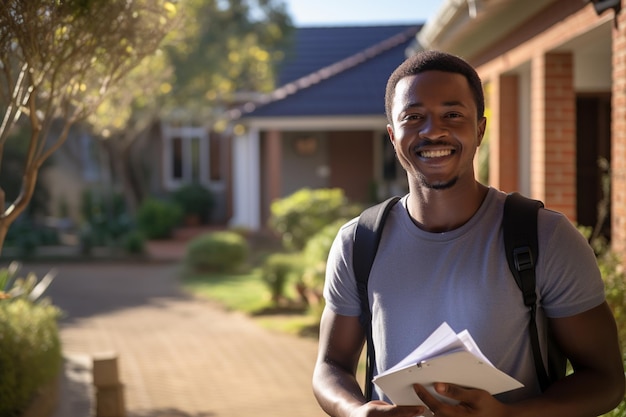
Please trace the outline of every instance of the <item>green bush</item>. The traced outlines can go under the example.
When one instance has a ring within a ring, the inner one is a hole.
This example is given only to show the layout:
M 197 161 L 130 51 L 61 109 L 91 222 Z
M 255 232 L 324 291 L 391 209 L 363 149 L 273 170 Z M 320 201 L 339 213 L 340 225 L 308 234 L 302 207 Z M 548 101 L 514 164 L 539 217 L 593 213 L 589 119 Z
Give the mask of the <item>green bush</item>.
M 117 247 L 123 242 L 124 236 L 136 227 L 127 209 L 124 197 L 121 193 L 111 192 L 107 192 L 85 189 L 81 195 L 81 201 L 80 210 L 83 222 L 81 226 L 81 248 L 84 254 L 89 254 L 94 247 L 110 246 Z
M 620 262 L 618 257 L 612 251 L 608 251 L 598 256 L 598 262 L 605 284 L 605 289 L 607 302 L 611 308 L 617 323 L 619 337 L 622 344 L 622 357 L 624 366 L 626 367 L 626 275 Z M 604 416 L 608 417 L 626 417 L 626 401 L 622 401 L 616 409 Z
M 25 278 L 15 277 L 19 266 L 14 263 L 8 268 L 0 269 L 0 332 L 0 369 L 2 373 L 0 379 L 0 416 L 19 416 L 30 404 L 40 389 L 50 382 L 59 374 L 62 363 L 62 356 L 57 324 L 60 311 L 41 296 L 52 280 L 51 274 L 38 281 L 34 274 L 30 274 Z
M 303 249 L 309 239 L 325 226 L 340 218 L 354 217 L 360 212 L 360 208 L 349 205 L 343 191 L 339 188 L 329 189 L 319 189 L 313 190 L 304 188 L 285 198 L 272 203 L 271 208 L 270 227 L 280 234 L 285 248 L 290 250 L 299 251 Z
M 206 233 L 195 238 L 187 244 L 185 259 L 185 266 L 191 270 L 201 272 L 206 271 L 227 272 L 231 272 L 235 271 L 243 265 L 248 255 L 248 243 L 242 236 L 236 233 L 227 231 L 214 232 Z
M 294 277 L 299 278 L 302 268 L 302 260 L 301 255 L 292 253 L 288 254 L 282 253 L 276 253 L 267 257 L 262 268 L 261 278 L 266 285 L 270 292 L 272 301 L 274 305 L 278 305 L 280 301 L 286 299 L 285 291 L 290 280 Z
M 201 223 L 205 224 L 209 222 L 211 214 L 215 204 L 215 199 L 213 194 L 210 190 L 199 183 L 193 183 L 183 185 L 172 194 L 172 201 L 179 205 L 183 211 L 183 215 L 197 216 Z
M 615 252 L 612 251 L 609 243 L 606 239 L 600 236 L 594 237 L 592 227 L 578 226 L 578 230 L 589 240 L 591 245 L 595 252 L 598 264 L 605 286 L 606 299 L 612 311 L 616 321 L 619 337 L 622 344 L 622 356 L 624 365 L 626 368 L 626 274 L 620 259 Z M 626 401 L 622 401 L 618 407 L 612 411 L 602 416 L 606 417 L 626 417 Z
M 323 303 L 322 293 L 325 279 L 325 274 L 327 259 L 331 247 L 336 235 L 341 227 L 346 221 L 342 219 L 340 219 L 326 226 L 307 242 L 303 252 L 305 268 L 299 283 L 299 289 L 300 293 L 306 300 L 311 310 L 317 314 L 321 314 Z
M 0 367 L 2 374 L 0 381 L 0 416 L 19 416 L 31 402 L 39 389 L 58 375 L 62 362 L 61 349 L 56 320 L 58 316 L 58 310 L 52 306 L 43 304 L 34 304 L 25 299 L 0 300 L 0 337 L 2 341 L 0 352 Z
M 135 230 L 128 233 L 123 237 L 123 247 L 125 252 L 129 254 L 143 254 L 145 251 L 145 239 L 141 232 Z
M 138 228 L 147 239 L 162 239 L 171 237 L 174 229 L 181 222 L 182 213 L 182 209 L 175 203 L 149 198 L 144 201 L 138 209 L 136 218 Z

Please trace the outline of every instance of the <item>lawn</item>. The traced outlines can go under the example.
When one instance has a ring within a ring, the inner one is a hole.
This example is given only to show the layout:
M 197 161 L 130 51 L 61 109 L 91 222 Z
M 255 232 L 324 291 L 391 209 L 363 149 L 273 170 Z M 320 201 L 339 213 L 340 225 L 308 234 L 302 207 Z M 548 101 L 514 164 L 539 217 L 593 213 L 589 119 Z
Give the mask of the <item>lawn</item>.
M 295 292 L 292 287 L 286 295 L 290 301 L 277 306 L 272 303 L 269 290 L 262 280 L 258 268 L 249 272 L 236 274 L 214 273 L 188 273 L 183 276 L 183 289 L 187 292 L 196 296 L 217 302 L 227 310 L 240 311 L 250 316 L 262 326 L 269 329 L 309 337 L 317 337 L 317 316 L 308 313 L 305 307 L 295 301 Z

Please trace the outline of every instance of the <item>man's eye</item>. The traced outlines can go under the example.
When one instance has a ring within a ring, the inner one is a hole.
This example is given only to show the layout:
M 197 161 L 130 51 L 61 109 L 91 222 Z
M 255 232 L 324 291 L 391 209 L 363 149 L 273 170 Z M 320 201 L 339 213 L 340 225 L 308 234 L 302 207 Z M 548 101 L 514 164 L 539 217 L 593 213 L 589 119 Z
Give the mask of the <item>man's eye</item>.
M 462 117 L 462 114 L 453 112 L 454 113 L 449 113 L 445 116 L 448 118 L 458 118 Z
M 407 114 L 404 119 L 407 120 L 418 120 L 422 118 L 422 115 L 418 114 Z

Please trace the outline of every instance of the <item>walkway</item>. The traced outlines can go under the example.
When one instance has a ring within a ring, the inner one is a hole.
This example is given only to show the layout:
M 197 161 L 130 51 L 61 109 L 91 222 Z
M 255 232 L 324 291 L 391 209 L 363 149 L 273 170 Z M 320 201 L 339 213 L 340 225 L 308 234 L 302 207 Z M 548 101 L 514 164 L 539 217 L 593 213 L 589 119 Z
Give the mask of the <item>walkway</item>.
M 121 379 L 125 387 L 127 417 L 306 417 L 323 416 L 311 392 L 310 380 L 317 347 L 315 341 L 272 332 L 261 328 L 242 314 L 225 311 L 209 302 L 193 299 L 180 293 L 177 284 L 178 271 L 176 263 L 149 262 L 145 263 L 66 263 L 55 266 L 59 274 L 48 291 L 52 301 L 67 313 L 61 324 L 61 335 L 65 354 L 69 359 L 61 406 L 55 417 L 89 417 L 95 414 L 77 393 L 82 389 L 78 383 L 71 394 L 67 384 L 86 376 L 92 356 L 111 351 L 118 352 Z M 51 266 L 39 265 L 23 268 L 41 273 L 49 270 Z

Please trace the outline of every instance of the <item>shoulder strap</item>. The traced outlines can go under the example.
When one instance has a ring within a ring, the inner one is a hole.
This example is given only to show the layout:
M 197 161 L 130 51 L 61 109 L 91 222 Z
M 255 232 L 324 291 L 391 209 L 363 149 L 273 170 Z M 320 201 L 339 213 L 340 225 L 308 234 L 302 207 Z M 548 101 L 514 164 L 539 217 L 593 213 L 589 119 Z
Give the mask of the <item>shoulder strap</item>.
M 361 312 L 360 321 L 366 334 L 367 345 L 365 387 L 365 395 L 368 402 L 372 397 L 372 385 L 373 371 L 375 364 L 375 354 L 372 340 L 371 315 L 368 293 L 368 281 L 370 272 L 379 244 L 385 220 L 392 207 L 400 198 L 396 196 L 374 206 L 368 208 L 361 213 L 355 230 L 353 252 L 353 268 L 357 284 L 361 306 Z
M 535 267 L 538 257 L 537 216 L 538 210 L 544 206 L 541 201 L 529 199 L 517 193 L 510 193 L 506 199 L 502 224 L 506 256 L 511 271 L 522 294 L 525 306 L 530 309 L 529 330 L 531 344 L 536 372 L 542 392 L 551 384 L 542 359 L 536 322 L 536 313 L 537 305 Z

